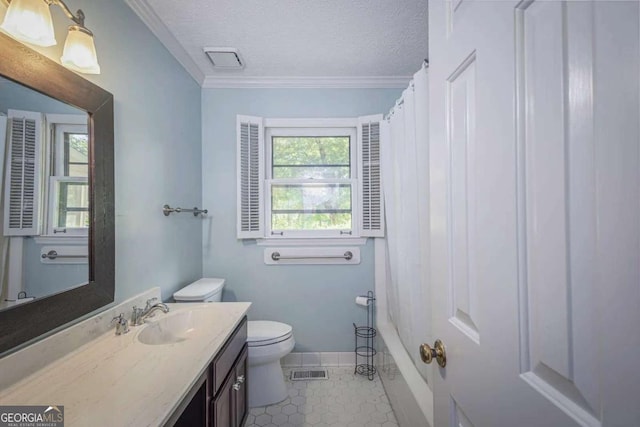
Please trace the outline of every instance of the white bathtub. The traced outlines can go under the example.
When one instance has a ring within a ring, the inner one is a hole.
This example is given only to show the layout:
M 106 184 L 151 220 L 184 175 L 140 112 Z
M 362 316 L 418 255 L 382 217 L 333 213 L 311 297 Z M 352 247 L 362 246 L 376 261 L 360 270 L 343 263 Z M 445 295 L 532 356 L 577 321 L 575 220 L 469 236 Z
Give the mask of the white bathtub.
M 386 322 L 377 325 L 378 333 L 376 340 L 376 347 L 378 352 L 376 358 L 376 367 L 395 414 L 400 427 L 433 426 L 433 396 L 431 390 L 416 368 L 401 342 L 395 328 Z
M 375 242 L 375 260 L 376 326 L 378 333 L 375 339 L 375 346 L 377 351 L 375 363 L 386 393 L 392 406 L 398 422 L 401 427 L 412 427 L 433 426 L 433 394 L 431 389 L 416 367 L 405 349 L 395 328 L 387 319 L 386 283 L 387 277 L 385 250 L 385 240 L 377 238 Z

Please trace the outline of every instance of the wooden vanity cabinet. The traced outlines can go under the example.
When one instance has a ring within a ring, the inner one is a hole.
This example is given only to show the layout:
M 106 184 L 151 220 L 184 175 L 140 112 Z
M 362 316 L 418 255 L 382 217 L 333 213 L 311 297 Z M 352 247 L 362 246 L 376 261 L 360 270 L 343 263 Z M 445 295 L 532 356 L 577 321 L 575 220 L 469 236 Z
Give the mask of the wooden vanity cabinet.
M 235 375 L 237 379 L 241 378 L 244 379 L 239 390 L 235 391 L 234 400 L 235 398 L 235 410 L 236 422 L 234 425 L 238 427 L 243 426 L 248 414 L 248 387 L 247 364 L 248 347 L 246 346 L 236 364 Z
M 212 403 L 213 421 L 213 426 L 218 427 L 239 427 L 243 426 L 247 415 L 247 392 L 246 371 L 247 347 L 245 346 L 243 352 L 234 365 L 234 368 L 218 392 Z
M 195 427 L 199 426 L 208 427 L 240 427 L 244 425 L 248 412 L 247 387 L 248 383 L 247 370 L 247 360 L 248 348 L 246 343 L 247 337 L 247 322 L 246 316 L 236 328 L 192 390 L 176 412 L 181 415 L 171 418 L 166 425 Z
M 212 407 L 213 425 L 218 427 L 223 426 L 227 426 L 231 427 L 234 426 L 233 419 L 235 415 L 233 412 L 233 391 L 232 387 L 234 378 L 230 375 L 227 380 L 221 388 L 212 403 Z

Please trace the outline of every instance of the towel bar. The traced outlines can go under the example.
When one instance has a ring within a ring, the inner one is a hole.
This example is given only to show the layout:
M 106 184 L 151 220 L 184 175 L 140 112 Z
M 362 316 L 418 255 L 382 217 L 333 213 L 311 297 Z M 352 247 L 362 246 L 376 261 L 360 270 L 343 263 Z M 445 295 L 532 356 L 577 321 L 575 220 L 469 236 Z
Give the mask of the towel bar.
M 272 252 L 271 258 L 275 261 L 283 260 L 288 259 L 313 259 L 317 258 L 328 259 L 341 259 L 350 260 L 353 258 L 353 254 L 351 251 L 347 251 L 341 256 L 281 256 L 279 252 Z
M 197 207 L 192 208 L 194 209 L 187 209 L 178 207 L 174 208 L 172 208 L 167 204 L 166 203 L 163 207 L 163 212 L 165 216 L 169 216 L 173 212 L 177 213 L 186 212 L 192 212 L 195 218 L 199 215 L 203 215 L 208 213 L 208 209 L 200 209 Z
M 59 255 L 56 250 L 51 250 L 45 254 L 41 254 L 41 258 L 45 259 L 47 258 L 53 260 L 57 259 L 58 258 L 87 258 L 87 255 Z

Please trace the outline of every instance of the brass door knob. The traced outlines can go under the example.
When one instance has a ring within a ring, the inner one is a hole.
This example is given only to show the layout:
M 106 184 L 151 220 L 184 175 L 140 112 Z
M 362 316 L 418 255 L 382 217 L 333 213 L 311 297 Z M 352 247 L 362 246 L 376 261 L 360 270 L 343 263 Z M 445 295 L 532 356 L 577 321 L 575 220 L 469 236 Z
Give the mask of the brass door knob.
M 445 347 L 441 340 L 439 339 L 435 341 L 433 349 L 428 344 L 424 343 L 420 346 L 420 354 L 422 361 L 426 364 L 430 364 L 434 358 L 435 358 L 439 366 L 443 368 L 446 366 L 446 352 Z

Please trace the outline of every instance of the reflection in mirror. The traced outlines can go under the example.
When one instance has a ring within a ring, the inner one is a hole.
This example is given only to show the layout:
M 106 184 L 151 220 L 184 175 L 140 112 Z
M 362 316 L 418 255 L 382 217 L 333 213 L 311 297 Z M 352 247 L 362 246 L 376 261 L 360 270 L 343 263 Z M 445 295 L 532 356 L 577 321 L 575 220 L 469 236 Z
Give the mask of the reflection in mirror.
M 88 118 L 85 112 L 9 80 L 0 77 L 0 228 L 0 310 L 54 294 L 88 283 L 88 240 L 90 219 L 88 175 L 89 169 L 89 141 L 87 129 Z
M 86 113 L 85 119 L 73 124 L 86 124 L 88 128 L 88 185 L 89 211 L 84 210 L 87 206 L 82 199 L 82 190 L 69 190 L 73 186 L 81 186 L 83 177 L 69 176 L 83 168 L 83 156 L 68 154 L 66 162 L 64 143 L 57 149 L 49 147 L 53 154 L 47 165 L 46 156 L 36 148 L 35 138 L 23 138 L 33 146 L 28 150 L 19 151 L 15 156 L 29 173 L 42 170 L 35 167 L 35 156 L 45 156 L 45 176 L 31 179 L 31 190 L 23 193 L 32 198 L 18 198 L 13 212 L 17 213 L 14 219 L 21 226 L 20 221 L 39 229 L 24 233 L 24 240 L 33 239 L 37 245 L 59 244 L 59 240 L 46 235 L 74 237 L 77 243 L 84 238 L 82 213 L 89 214 L 89 222 L 86 254 L 77 252 L 83 250 L 81 245 L 66 245 L 67 262 L 75 256 L 87 259 L 86 284 L 79 286 L 75 280 L 65 284 L 64 289 L 0 311 L 0 357 L 14 351 L 65 325 L 114 301 L 115 287 L 115 249 L 113 148 L 114 144 L 114 95 L 0 32 L 0 75 L 10 81 L 18 83 Z M 42 211 L 38 203 L 45 203 L 35 191 L 43 191 L 49 196 L 46 202 L 54 207 L 40 217 L 37 213 Z M 27 129 L 34 135 L 39 135 L 35 122 L 22 119 L 22 135 Z M 23 117 L 27 117 L 30 106 L 16 104 L 6 107 L 22 111 Z M 45 116 L 42 123 L 53 122 L 57 112 Z M 79 114 L 73 109 L 62 114 L 67 116 Z M 8 264 L 2 268 L 2 276 L 8 274 Z M 12 102 L 23 102 L 22 98 L 11 97 Z M 26 152 L 34 159 L 24 161 Z M 76 218 L 76 222 L 68 223 L 66 218 Z M 36 186 L 34 182 L 44 182 L 43 186 Z M 43 246 L 36 255 L 42 256 Z M 68 173 L 57 173 L 66 168 Z M 3 234 L 3 240 L 7 241 L 7 235 Z M 39 125 L 46 130 L 47 124 Z M 67 135 L 77 131 L 73 129 Z M 55 252 L 50 256 L 56 258 Z

